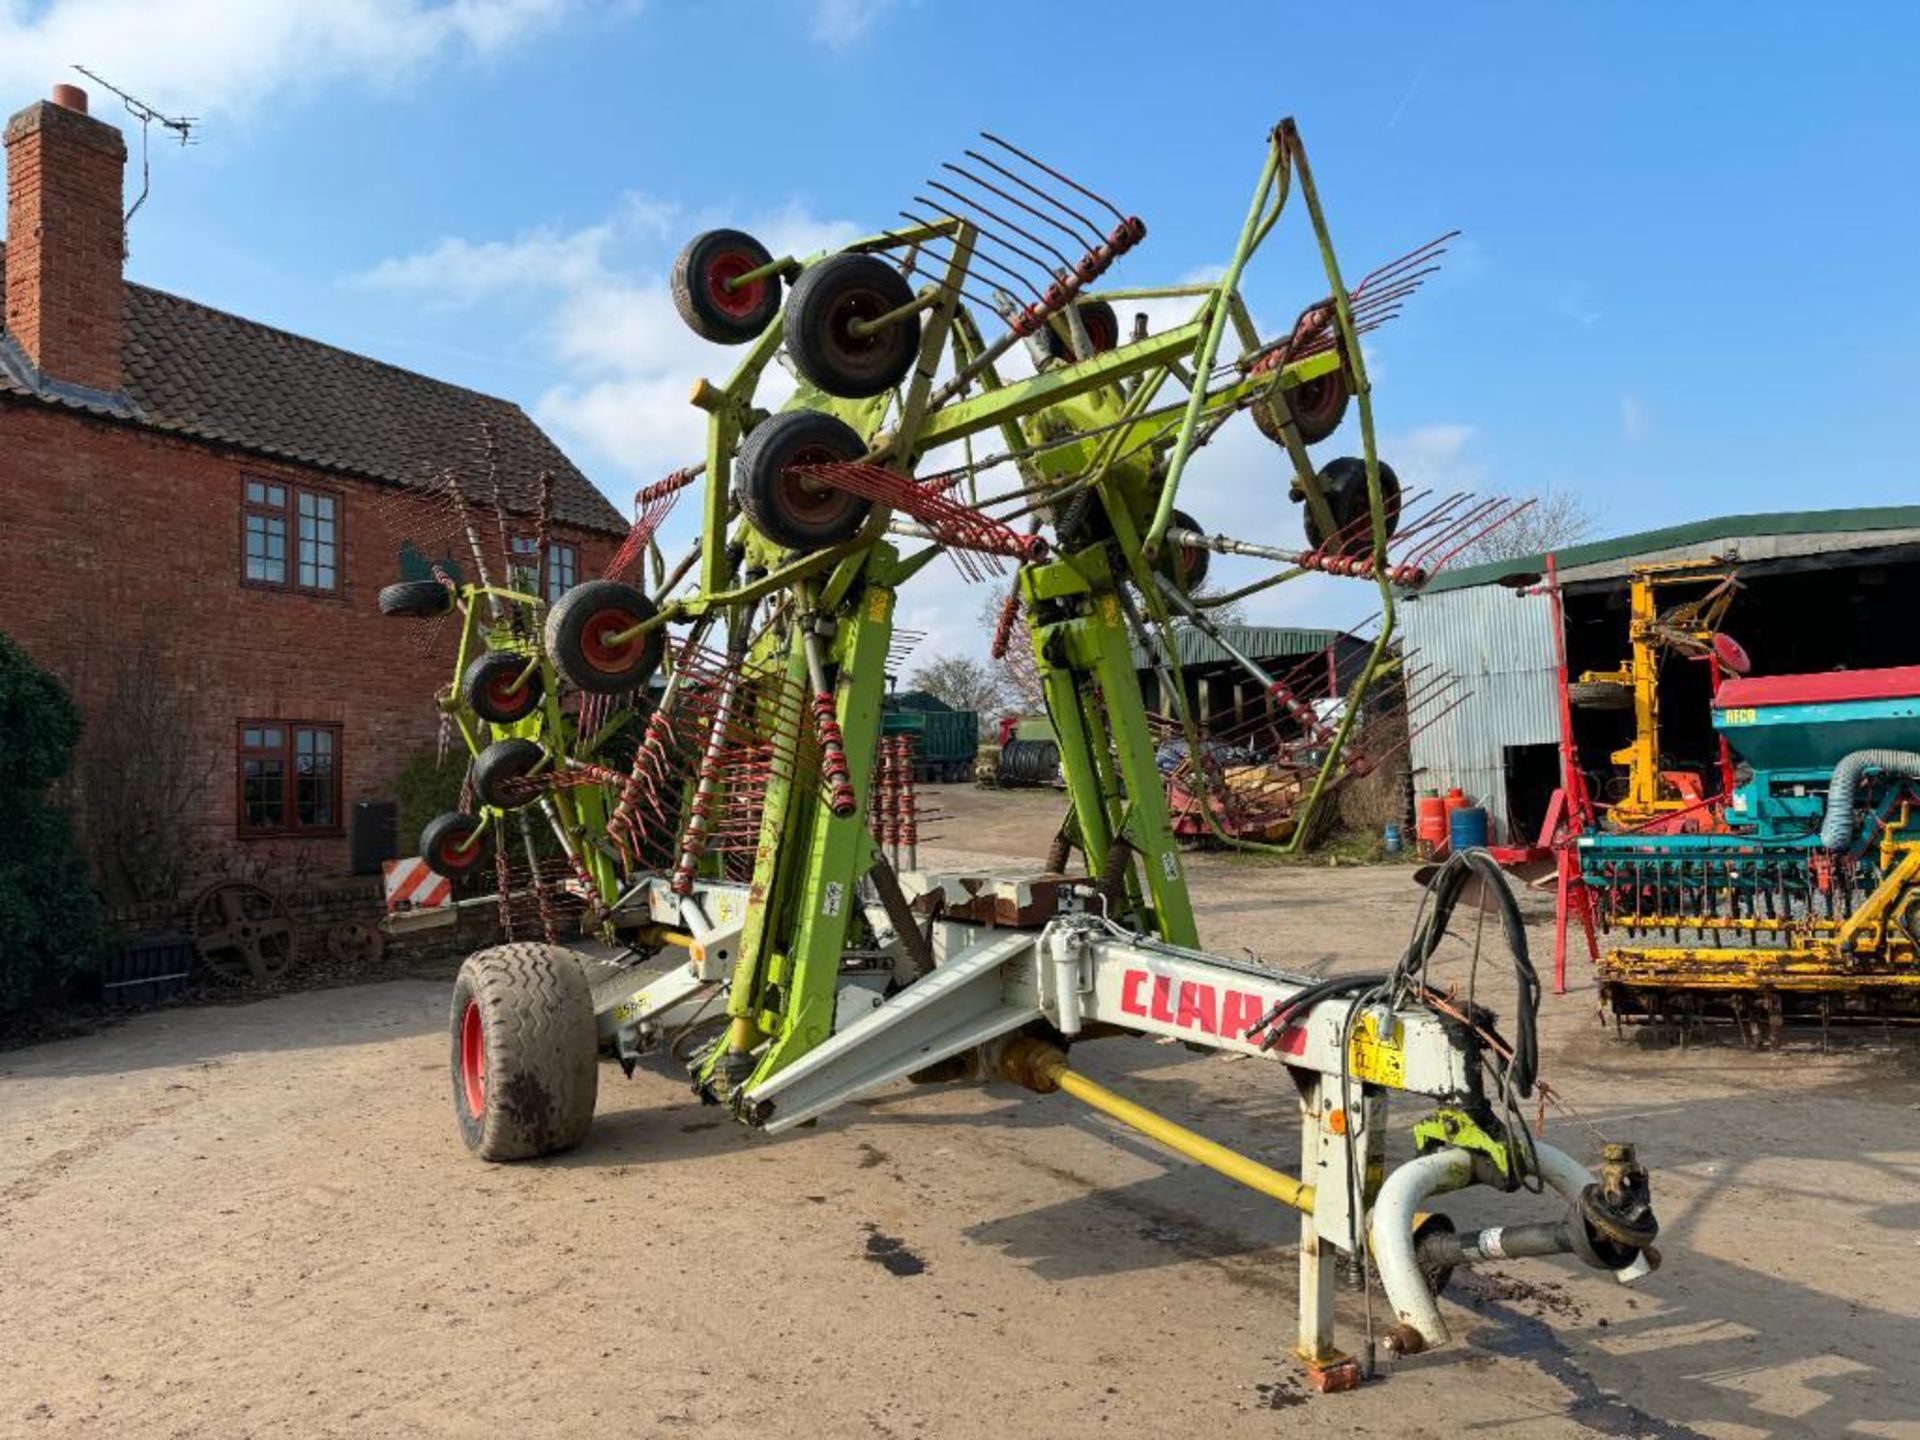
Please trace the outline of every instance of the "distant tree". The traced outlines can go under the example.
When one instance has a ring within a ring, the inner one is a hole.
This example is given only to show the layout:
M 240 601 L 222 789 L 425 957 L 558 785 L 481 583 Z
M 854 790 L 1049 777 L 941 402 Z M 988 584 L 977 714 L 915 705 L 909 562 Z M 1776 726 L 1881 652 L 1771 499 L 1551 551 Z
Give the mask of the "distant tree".
M 1534 497 L 1510 496 L 1493 497 L 1508 500 L 1532 499 L 1532 503 L 1512 519 L 1470 543 L 1448 563 L 1455 568 L 1540 555 L 1579 542 L 1592 534 L 1598 523 L 1597 513 L 1581 498 L 1566 491 L 1548 490 Z
M 1026 625 L 1024 614 L 1016 617 L 1009 639 L 1007 653 L 996 665 L 1000 688 L 999 704 L 1004 708 L 1031 714 L 1043 711 L 1045 706 L 1044 694 L 1033 653 L 1031 634 Z M 991 639 L 999 624 L 1009 587 L 1000 586 L 983 595 L 978 615 L 981 630 Z
M 1008 702 L 1001 672 L 984 662 L 968 656 L 949 655 L 937 657 L 916 669 L 908 676 L 907 689 L 925 691 L 958 710 L 980 712 L 983 718 L 991 716 Z
M 1235 600 L 1219 605 L 1203 605 L 1203 614 L 1215 624 L 1223 626 L 1233 625 L 1237 626 L 1249 623 L 1241 601 Z M 1203 584 L 1195 596 L 1196 600 L 1204 602 L 1217 592 L 1216 587 Z

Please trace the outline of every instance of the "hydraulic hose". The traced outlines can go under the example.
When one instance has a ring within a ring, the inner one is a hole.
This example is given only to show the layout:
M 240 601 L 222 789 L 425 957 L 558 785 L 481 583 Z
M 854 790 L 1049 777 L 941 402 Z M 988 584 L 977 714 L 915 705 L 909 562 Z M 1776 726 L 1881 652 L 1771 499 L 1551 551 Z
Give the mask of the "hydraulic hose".
M 1828 790 L 1825 815 L 1820 833 L 1821 846 L 1830 851 L 1842 850 L 1850 846 L 1854 827 L 1859 785 L 1867 770 L 1877 770 L 1920 782 L 1920 752 L 1886 749 L 1868 749 L 1849 753 L 1835 766 Z
M 1512 1057 L 1503 1076 L 1521 1098 L 1531 1095 L 1538 1071 L 1537 1015 L 1542 987 L 1530 958 L 1525 925 L 1503 871 L 1484 848 L 1455 852 L 1429 883 L 1431 905 L 1396 971 L 1395 980 L 1425 983 L 1427 964 L 1444 937 L 1452 914 L 1470 883 L 1478 879 L 1483 893 L 1493 898 L 1511 960 L 1518 994 Z

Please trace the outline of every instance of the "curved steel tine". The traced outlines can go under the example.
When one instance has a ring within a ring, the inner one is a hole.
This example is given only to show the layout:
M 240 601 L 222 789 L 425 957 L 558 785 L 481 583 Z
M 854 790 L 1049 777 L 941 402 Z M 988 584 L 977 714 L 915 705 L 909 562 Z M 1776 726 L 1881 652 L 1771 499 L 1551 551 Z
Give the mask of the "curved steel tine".
M 996 212 L 975 198 L 958 191 L 938 180 L 929 180 L 929 186 L 950 196 L 985 215 L 1056 257 L 1062 267 L 1071 273 L 1075 262 L 1052 245 Z
M 982 138 L 1003 148 L 1044 173 L 1063 183 L 1107 209 L 1122 223 L 1128 222 L 1129 217 L 1104 197 L 1011 143 L 989 132 L 980 131 Z
M 1070 216 L 1094 236 L 1090 243 L 1094 248 L 1105 242 L 1106 237 L 1093 222 L 1050 192 L 1039 187 L 979 152 L 970 148 L 963 153 Z
M 975 258 L 999 271 L 1027 289 L 1036 299 L 1044 303 L 1044 294 L 1025 274 L 1008 265 L 976 246 L 974 253 Z M 928 223 L 903 210 L 899 212 L 903 217 L 920 224 Z M 992 311 L 990 304 L 987 309 Z
M 1051 282 L 1054 273 L 1053 268 L 1044 258 L 1034 255 L 1011 242 L 997 232 L 975 220 L 969 220 L 983 238 L 990 240 L 1004 249 L 1036 266 Z M 913 198 L 915 202 L 937 210 L 944 210 L 945 206 L 939 202 L 917 194 Z M 929 182 L 930 188 L 941 189 L 964 204 L 969 203 L 965 197 L 938 182 Z

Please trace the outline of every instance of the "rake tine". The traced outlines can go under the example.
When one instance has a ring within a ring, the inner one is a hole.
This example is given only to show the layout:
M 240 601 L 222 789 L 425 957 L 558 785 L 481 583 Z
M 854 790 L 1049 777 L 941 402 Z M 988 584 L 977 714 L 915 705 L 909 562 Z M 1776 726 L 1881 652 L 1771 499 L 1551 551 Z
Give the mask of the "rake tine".
M 972 270 L 973 265 L 989 265 L 1018 284 L 1023 284 L 1035 298 L 1041 298 L 1041 294 L 1030 279 L 996 257 L 975 246 L 972 256 L 968 262 L 968 269 Z M 985 300 L 970 290 L 961 289 L 960 293 L 974 306 L 989 314 L 993 313 L 993 301 Z M 922 245 L 922 251 L 938 263 L 952 267 L 952 255 L 935 250 L 930 241 Z M 924 275 L 935 280 L 942 276 L 935 276 L 910 259 L 908 269 L 919 275 Z M 907 219 L 915 219 L 903 208 L 900 214 Z
M 1011 143 L 990 132 L 980 131 L 982 138 L 1006 150 L 1032 166 L 1099 204 L 1115 216 L 1123 224 L 1129 223 L 1130 218 L 1104 197 Z
M 974 226 L 983 238 L 991 241 L 1007 251 L 1034 265 L 1051 280 L 1053 269 L 1046 260 L 1023 249 L 992 229 L 969 218 L 964 222 Z M 915 194 L 913 201 L 929 208 L 945 212 L 945 205 L 922 195 Z M 936 182 L 929 182 L 930 188 L 947 189 Z M 1030 281 L 1023 281 L 1030 288 L 1043 295 Z
M 929 187 L 940 191 L 952 197 L 961 203 L 983 214 L 1054 256 L 1068 273 L 1072 273 L 1075 262 L 1048 242 L 1012 221 L 1005 218 L 981 202 L 937 180 L 928 180 Z M 983 234 L 987 227 L 981 226 Z
M 1349 294 L 1356 295 L 1362 293 L 1371 285 L 1408 267 L 1437 260 L 1449 242 L 1460 235 L 1461 231 L 1456 228 L 1379 267 L 1362 278 Z
M 1473 534 L 1463 539 L 1450 551 L 1427 565 L 1429 574 L 1436 573 L 1471 544 L 1511 521 L 1536 503 L 1532 498 L 1498 514 L 1497 518 L 1484 525 Z
M 976 160 L 1070 216 L 1093 236 L 1092 244 L 1097 247 L 1107 238 L 1096 224 L 1048 190 L 1037 186 L 978 151 L 968 148 L 964 153 L 969 157 Z
M 951 271 L 954 254 L 936 249 L 934 239 L 924 239 L 914 243 L 902 262 L 906 272 L 924 277 L 934 283 L 955 291 L 975 307 L 992 312 L 992 303 L 955 282 L 949 282 L 945 275 L 923 267 L 917 257 L 923 255 Z M 971 260 L 982 260 L 1004 270 L 1025 284 L 1024 278 L 976 248 Z M 903 210 L 898 214 L 916 224 L 929 224 Z M 905 238 L 890 230 L 882 233 L 905 244 Z
M 1455 516 L 1437 534 L 1427 537 L 1422 544 L 1404 557 L 1405 563 L 1424 564 L 1432 554 L 1458 537 L 1504 503 L 1496 498 L 1477 502 Z
M 1044 300 L 1043 292 L 1036 287 L 1028 276 L 976 246 L 972 257 L 973 261 L 984 263 L 991 266 L 1024 287 L 1038 299 Z M 926 224 L 930 223 L 908 211 L 902 210 L 896 213 L 916 224 Z M 981 307 L 990 313 L 994 310 L 990 303 Z M 950 256 L 936 256 L 936 258 L 950 263 Z M 982 303 L 975 299 L 976 304 Z
M 1071 243 L 1078 245 L 1084 244 L 1083 237 L 1066 224 L 1007 191 L 951 162 L 941 162 L 941 168 L 959 176 L 1021 209 L 1043 223 L 1051 226 L 1068 237 Z M 1095 246 L 1100 241 L 1096 237 Z

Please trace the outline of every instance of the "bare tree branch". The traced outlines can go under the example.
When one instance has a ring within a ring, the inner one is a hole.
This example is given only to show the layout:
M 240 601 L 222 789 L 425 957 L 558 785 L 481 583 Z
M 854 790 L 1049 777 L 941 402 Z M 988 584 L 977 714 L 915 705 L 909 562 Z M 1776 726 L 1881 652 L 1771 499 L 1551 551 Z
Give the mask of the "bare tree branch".
M 1591 535 L 1598 525 L 1598 515 L 1583 499 L 1566 491 L 1548 490 L 1533 498 L 1534 502 L 1508 522 L 1476 539 L 1451 560 L 1451 567 L 1462 567 L 1535 556 L 1566 547 Z M 1526 497 L 1501 496 L 1500 499 L 1522 499 Z

